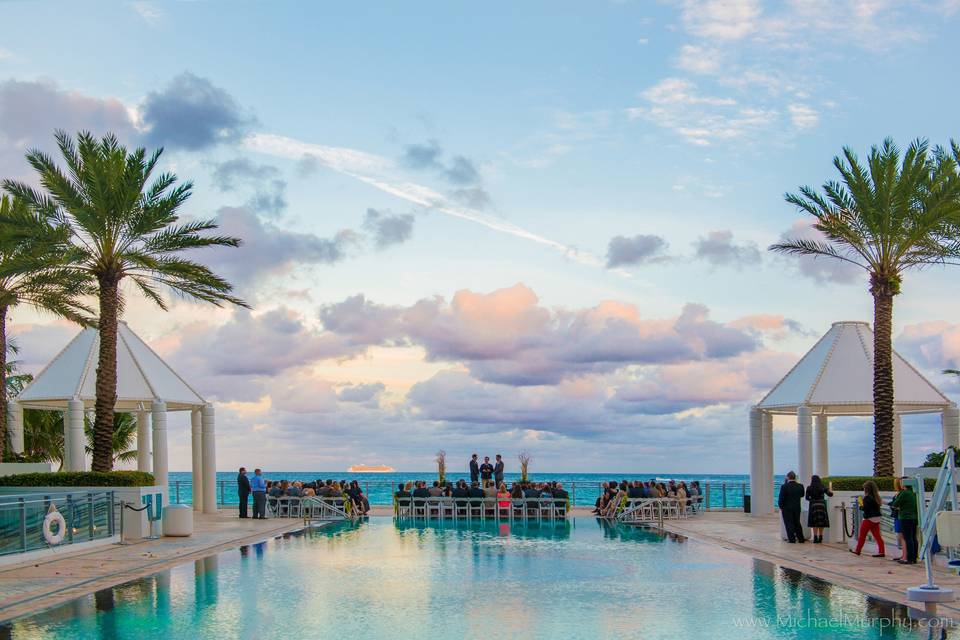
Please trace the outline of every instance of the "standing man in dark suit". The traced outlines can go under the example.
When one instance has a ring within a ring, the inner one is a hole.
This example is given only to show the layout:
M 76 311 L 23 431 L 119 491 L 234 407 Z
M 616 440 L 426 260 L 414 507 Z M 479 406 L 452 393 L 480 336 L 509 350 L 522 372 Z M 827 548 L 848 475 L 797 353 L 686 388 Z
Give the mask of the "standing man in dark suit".
M 487 483 L 493 479 L 494 469 L 493 465 L 491 464 L 488 456 L 486 456 L 483 463 L 479 468 L 480 475 L 483 482 L 483 487 L 486 487 Z
M 471 483 L 478 482 L 479 478 L 479 471 L 478 454 L 474 453 L 471 458 L 469 465 L 470 476 L 471 478 Z
M 501 454 L 496 454 L 496 462 L 494 468 L 494 475 L 495 483 L 498 488 L 503 483 L 504 473 L 504 465 Z
M 805 543 L 801 520 L 801 507 L 805 492 L 804 486 L 796 480 L 796 473 L 790 470 L 786 477 L 786 481 L 780 488 L 778 500 L 778 506 L 780 510 L 789 543 Z
M 248 518 L 248 501 L 251 491 L 251 487 L 249 479 L 247 477 L 245 467 L 240 467 L 237 480 L 239 500 L 239 518 Z

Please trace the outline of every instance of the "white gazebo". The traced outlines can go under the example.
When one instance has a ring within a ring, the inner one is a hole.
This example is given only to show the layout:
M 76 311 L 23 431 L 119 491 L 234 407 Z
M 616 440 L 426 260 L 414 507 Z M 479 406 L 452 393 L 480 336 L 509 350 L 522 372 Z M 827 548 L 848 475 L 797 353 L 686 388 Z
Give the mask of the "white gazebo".
M 828 425 L 830 416 L 873 416 L 873 332 L 866 322 L 835 322 L 830 329 L 762 400 L 750 410 L 749 422 L 750 434 L 751 514 L 763 515 L 773 510 L 773 415 L 797 415 L 798 461 L 795 469 L 804 485 L 812 475 L 829 476 Z M 901 414 L 941 413 L 943 447 L 960 445 L 960 413 L 953 403 L 895 351 L 893 362 L 895 417 L 893 444 L 895 473 L 902 474 L 902 447 Z
M 135 414 L 137 426 L 138 470 L 152 472 L 157 486 L 168 486 L 167 411 L 191 411 L 193 504 L 195 510 L 216 514 L 215 418 L 213 406 L 206 401 L 122 321 L 118 326 L 116 412 Z M 87 328 L 80 332 L 36 377 L 9 405 L 11 449 L 20 454 L 24 448 L 23 425 L 23 408 L 64 411 L 64 469 L 69 470 L 85 470 L 84 413 L 94 409 L 96 396 L 95 385 L 100 333 L 95 329 Z M 152 439 L 152 466 L 150 447 Z

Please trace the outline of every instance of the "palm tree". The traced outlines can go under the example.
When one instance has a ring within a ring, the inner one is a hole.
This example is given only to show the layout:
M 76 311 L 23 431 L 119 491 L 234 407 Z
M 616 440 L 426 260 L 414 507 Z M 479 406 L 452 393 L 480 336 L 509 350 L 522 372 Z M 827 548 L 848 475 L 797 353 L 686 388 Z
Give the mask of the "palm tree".
M 138 453 L 134 445 L 137 433 L 137 426 L 132 414 L 128 413 L 116 413 L 114 420 L 114 430 L 111 445 L 112 463 L 123 462 L 131 462 L 136 460 Z M 94 424 L 85 418 L 84 427 L 87 441 L 86 452 L 92 455 L 95 438 Z
M 914 141 L 903 154 L 891 139 L 886 139 L 880 147 L 873 146 L 864 167 L 850 148 L 844 148 L 843 155 L 833 159 L 843 182 L 829 181 L 824 184 L 822 194 L 809 187 L 802 187 L 799 194 L 786 194 L 786 201 L 815 218 L 814 227 L 824 235 L 824 240 L 796 239 L 772 245 L 771 250 L 787 254 L 830 258 L 856 265 L 869 273 L 869 290 L 874 300 L 874 475 L 893 476 L 893 450 L 894 396 L 892 362 L 892 317 L 894 296 L 900 293 L 903 273 L 908 270 L 934 264 L 953 264 L 960 255 L 960 174 L 960 147 L 952 141 L 950 150 L 938 147 L 931 151 L 924 140 Z
M 77 300 L 87 292 L 83 278 L 65 268 L 64 255 L 59 249 L 69 237 L 69 229 L 53 226 L 30 209 L 22 199 L 1 196 L 0 201 L 0 374 L 3 378 L 0 382 L 0 458 L 6 445 L 7 404 L 7 347 L 6 322 L 9 311 L 22 303 L 82 323 L 90 323 L 83 313 L 90 311 Z
M 62 469 L 64 453 L 64 435 L 63 414 L 58 411 L 28 409 L 24 410 L 24 445 L 23 460 L 34 462 L 50 462 L 57 465 L 58 470 Z
M 162 152 L 162 148 L 148 155 L 142 147 L 130 152 L 111 133 L 98 140 L 88 132 L 79 133 L 76 142 L 64 131 L 56 131 L 56 140 L 67 169 L 65 173 L 47 154 L 33 149 L 25 157 L 39 175 L 42 192 L 21 183 L 4 180 L 3 187 L 45 215 L 51 226 L 70 228 L 69 270 L 81 275 L 96 288 L 99 310 L 99 340 L 92 470 L 109 471 L 112 467 L 112 445 L 117 385 L 117 324 L 125 303 L 121 283 L 126 279 L 149 300 L 166 311 L 166 304 L 160 290 L 166 286 L 181 296 L 220 305 L 226 303 L 247 306 L 241 299 L 231 295 L 232 285 L 201 264 L 177 255 L 190 250 L 217 246 L 238 247 L 241 241 L 235 237 L 202 235 L 218 227 L 213 220 L 180 221 L 178 211 L 192 193 L 191 182 L 180 183 L 173 173 L 162 173 L 150 182 Z

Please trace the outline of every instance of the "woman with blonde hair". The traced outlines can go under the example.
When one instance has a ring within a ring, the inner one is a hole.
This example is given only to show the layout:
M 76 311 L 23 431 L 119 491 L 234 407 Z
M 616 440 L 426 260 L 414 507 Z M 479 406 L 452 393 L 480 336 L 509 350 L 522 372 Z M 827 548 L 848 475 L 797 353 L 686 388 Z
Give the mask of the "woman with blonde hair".
M 505 483 L 501 482 L 496 495 L 498 508 L 500 517 L 509 517 L 511 504 L 511 495 Z
M 864 495 L 861 500 L 861 508 L 863 512 L 856 549 L 850 552 L 860 555 L 868 534 L 872 535 L 878 547 L 878 553 L 872 557 L 885 558 L 885 551 L 884 542 L 880 530 L 881 515 L 880 511 L 881 499 L 877 485 L 874 481 L 866 481 L 863 486 Z

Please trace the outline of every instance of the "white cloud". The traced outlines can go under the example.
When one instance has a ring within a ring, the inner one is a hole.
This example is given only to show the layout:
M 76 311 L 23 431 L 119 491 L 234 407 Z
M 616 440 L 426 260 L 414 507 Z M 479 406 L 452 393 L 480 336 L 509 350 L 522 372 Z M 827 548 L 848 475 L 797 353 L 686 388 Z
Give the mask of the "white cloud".
M 720 49 L 688 44 L 681 47 L 680 53 L 677 58 L 676 63 L 679 68 L 698 74 L 711 74 L 715 73 L 721 69 L 722 55 Z
M 719 40 L 739 40 L 759 30 L 762 9 L 758 0 L 684 0 L 681 13 L 683 24 L 690 33 L 701 37 Z
M 8 50 L 1 48 L 0 49 L 0 60 L 3 60 L 8 59 L 13 57 L 13 53 Z
M 814 127 L 819 123 L 819 116 L 817 111 L 808 105 L 802 104 L 789 104 L 788 110 L 792 123 L 799 129 L 806 129 Z
M 716 106 L 732 106 L 737 102 L 730 98 L 724 98 L 700 95 L 695 84 L 682 78 L 666 78 L 655 85 L 642 92 L 642 96 L 652 103 L 659 105 L 691 105 L 702 104 Z
M 647 107 L 636 107 L 626 110 L 630 118 L 644 118 L 679 135 L 691 144 L 705 146 L 717 141 L 741 138 L 765 129 L 775 122 L 779 114 L 774 110 L 765 108 L 739 105 L 735 99 L 700 94 L 695 83 L 679 78 L 667 78 L 640 94 L 651 105 Z
M 155 25 L 162 19 L 164 15 L 162 11 L 152 3 L 140 0 L 140 1 L 130 2 L 131 9 L 140 16 L 147 24 Z

